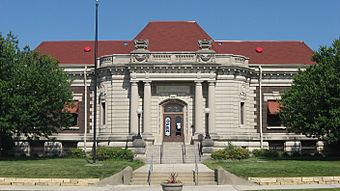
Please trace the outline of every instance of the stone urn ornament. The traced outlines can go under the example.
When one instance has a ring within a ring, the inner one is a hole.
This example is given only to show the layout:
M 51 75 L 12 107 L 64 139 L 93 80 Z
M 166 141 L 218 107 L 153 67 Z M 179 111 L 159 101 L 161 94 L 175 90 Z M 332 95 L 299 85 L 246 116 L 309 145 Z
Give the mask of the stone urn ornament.
M 183 183 L 181 181 L 177 180 L 177 178 L 178 174 L 173 172 L 174 173 L 170 173 L 170 175 L 169 179 L 165 182 L 161 183 L 162 189 L 164 191 L 182 191 L 183 185 Z

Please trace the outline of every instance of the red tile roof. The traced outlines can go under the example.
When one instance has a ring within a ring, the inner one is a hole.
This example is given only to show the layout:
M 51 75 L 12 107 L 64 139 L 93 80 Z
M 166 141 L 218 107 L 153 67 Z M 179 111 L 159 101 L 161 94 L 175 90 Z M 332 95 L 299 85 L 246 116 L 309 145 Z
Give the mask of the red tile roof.
M 93 64 L 94 58 L 93 49 L 94 45 L 94 41 L 49 41 L 47 42 L 42 42 L 36 49 L 40 54 L 49 55 L 53 57 L 58 60 L 62 64 Z M 133 42 L 131 41 L 98 41 L 98 56 L 108 55 L 115 54 L 127 54 L 134 49 Z M 88 46 L 92 47 L 92 51 L 88 52 L 84 52 L 84 48 Z
M 197 23 L 193 21 L 181 22 L 174 22 L 168 21 L 170 22 L 149 22 L 145 28 L 134 38 L 137 39 L 148 39 L 150 43 L 149 44 L 149 50 L 152 51 L 194 51 L 199 50 L 198 41 L 203 39 L 212 40 L 212 39 Z
M 221 54 L 233 54 L 244 55 L 250 59 L 249 63 L 256 64 L 314 64 L 310 59 L 313 52 L 306 44 L 300 41 L 213 41 L 213 45 L 212 49 Z M 195 21 L 169 22 L 149 22 L 146 26 L 134 39 L 149 39 L 149 51 L 195 51 L 199 50 L 198 41 L 204 39 L 213 40 Z M 39 53 L 53 56 L 62 64 L 89 64 L 93 63 L 93 52 L 84 52 L 84 47 L 88 46 L 93 47 L 93 41 L 60 41 L 56 42 L 42 42 L 36 49 Z M 134 48 L 133 41 L 99 41 L 98 56 L 114 54 L 129 54 Z M 254 50 L 258 47 L 261 47 L 265 50 L 260 54 Z
M 313 52 L 304 42 L 300 41 L 215 41 L 217 45 L 213 47 L 217 53 L 221 53 L 243 55 L 250 58 L 249 63 L 256 64 L 314 64 L 311 59 Z M 254 50 L 258 47 L 264 48 L 262 53 L 258 53 Z

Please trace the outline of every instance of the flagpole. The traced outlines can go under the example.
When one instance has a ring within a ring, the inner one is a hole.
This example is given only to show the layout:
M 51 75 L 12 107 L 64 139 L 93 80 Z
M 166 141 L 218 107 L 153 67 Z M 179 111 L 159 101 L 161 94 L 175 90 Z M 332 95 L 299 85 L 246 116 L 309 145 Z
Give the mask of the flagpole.
M 98 12 L 99 0 L 96 0 L 95 19 L 95 32 L 94 51 L 94 113 L 93 120 L 94 118 L 93 128 L 93 163 L 96 163 L 96 150 L 97 144 L 96 133 L 97 115 L 97 75 L 97 62 L 98 44 Z

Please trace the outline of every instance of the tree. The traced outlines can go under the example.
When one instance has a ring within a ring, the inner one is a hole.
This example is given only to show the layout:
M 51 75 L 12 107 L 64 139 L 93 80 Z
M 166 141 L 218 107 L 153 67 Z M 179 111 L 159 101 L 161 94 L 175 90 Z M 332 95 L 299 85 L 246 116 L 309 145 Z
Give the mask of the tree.
M 289 131 L 297 133 L 301 133 L 309 137 L 313 137 L 321 139 L 331 143 L 340 141 L 340 39 L 336 39 L 333 43 L 332 47 L 322 47 L 317 51 L 314 54 L 312 58 L 317 64 L 310 66 L 304 71 L 299 71 L 295 78 L 292 86 L 288 91 L 283 94 L 281 102 L 282 106 L 282 110 L 280 116 L 283 122 L 288 128 Z
M 64 116 L 62 112 L 65 103 L 68 103 L 72 97 L 70 86 L 67 75 L 62 69 L 58 67 L 58 62 L 52 58 L 47 56 L 41 56 L 36 52 L 31 50 L 27 47 L 22 50 L 18 49 L 18 40 L 11 33 L 4 37 L 0 34 L 0 109 L 0 149 L 5 147 L 5 144 L 1 144 L 6 139 L 14 135 L 18 136 L 23 135 L 30 139 L 35 139 L 42 136 L 47 137 L 53 133 L 57 132 L 57 128 L 63 125 L 67 125 L 67 120 L 61 120 Z

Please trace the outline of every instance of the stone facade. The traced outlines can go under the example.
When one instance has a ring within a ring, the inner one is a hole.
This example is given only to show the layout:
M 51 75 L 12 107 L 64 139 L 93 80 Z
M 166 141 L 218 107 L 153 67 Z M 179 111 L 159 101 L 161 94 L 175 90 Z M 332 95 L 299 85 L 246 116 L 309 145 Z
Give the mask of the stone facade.
M 164 141 L 178 141 L 188 146 L 196 144 L 207 138 L 212 141 L 204 142 L 208 147 L 209 152 L 224 147 L 230 142 L 235 145 L 251 149 L 268 148 L 281 148 L 286 151 L 301 151 L 305 145 L 303 141 L 317 141 L 300 135 L 288 133 L 286 128 L 281 125 L 277 126 L 267 126 L 268 100 L 280 100 L 280 96 L 292 83 L 293 76 L 297 73 L 299 69 L 307 67 L 306 63 L 288 55 L 280 60 L 274 60 L 282 54 L 274 52 L 272 56 L 261 60 L 261 55 L 245 51 L 250 57 L 233 53 L 234 49 L 222 50 L 224 44 L 231 46 L 230 42 L 215 41 L 205 34 L 195 22 L 165 23 L 167 25 L 173 25 L 173 33 L 185 33 L 189 40 L 182 38 L 178 41 L 174 41 L 172 36 L 166 36 L 168 31 L 162 28 L 164 23 L 154 23 L 144 29 L 133 41 L 125 42 L 114 42 L 113 46 L 118 46 L 122 49 L 115 53 L 110 52 L 103 54 L 97 59 L 98 102 L 97 107 L 93 108 L 94 98 L 94 67 L 82 59 L 72 61 L 78 64 L 64 62 L 59 65 L 69 74 L 71 80 L 74 99 L 80 103 L 78 112 L 77 125 L 68 129 L 64 129 L 57 135 L 52 137 L 62 144 L 76 145 L 81 148 L 85 146 L 90 150 L 93 143 L 93 124 L 96 123 L 98 146 L 116 146 L 134 149 L 138 151 L 139 157 L 146 158 L 149 150 L 154 150 L 153 146 L 161 148 Z M 154 26 L 164 33 L 163 40 L 169 38 L 167 42 L 153 36 L 153 32 L 149 33 Z M 299 54 L 303 58 L 310 56 L 304 54 L 313 52 L 303 44 L 295 43 L 297 47 L 306 51 Z M 189 34 L 185 32 L 185 28 L 177 27 L 182 24 L 188 27 L 202 32 Z M 141 148 L 135 144 L 140 133 L 145 146 Z M 93 109 L 97 111 L 96 122 L 93 121 Z M 39 52 L 43 52 L 43 47 L 38 47 Z M 139 109 L 143 110 L 141 114 L 136 114 Z M 190 42 L 196 48 L 189 47 Z M 197 40 L 190 40 L 194 35 Z M 256 51 L 253 44 L 251 51 Z M 45 53 L 54 55 L 51 51 Z M 264 46 L 269 42 L 262 42 Z M 321 143 L 317 148 L 321 150 Z M 63 61 L 63 56 L 58 58 Z

